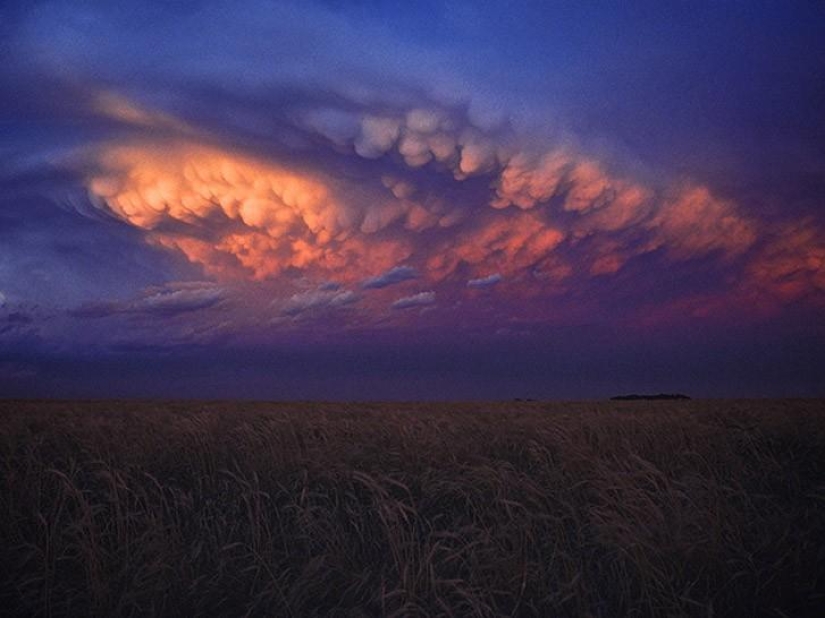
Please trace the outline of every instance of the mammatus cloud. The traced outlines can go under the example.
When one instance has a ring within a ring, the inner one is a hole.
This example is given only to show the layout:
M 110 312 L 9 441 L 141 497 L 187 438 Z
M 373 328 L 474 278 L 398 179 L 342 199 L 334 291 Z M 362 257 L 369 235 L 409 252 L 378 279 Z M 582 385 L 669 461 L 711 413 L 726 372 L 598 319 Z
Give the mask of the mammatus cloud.
M 495 270 L 506 275 L 522 273 L 531 269 L 542 269 L 562 258 L 555 254 L 555 250 L 566 238 L 566 233 L 554 227 L 545 216 L 521 213 L 509 214 L 505 216 L 495 216 L 482 221 L 481 225 L 472 226 L 441 246 L 440 250 L 428 260 L 428 269 L 444 278 L 465 263 L 476 272 Z
M 431 291 L 426 291 L 410 296 L 400 298 L 392 303 L 392 309 L 407 309 L 411 308 L 431 305 L 435 303 L 436 297 L 435 292 Z
M 223 145 L 164 114 L 147 111 L 125 101 L 106 97 L 108 114 L 114 108 L 130 122 L 173 132 L 160 138 L 92 146 L 81 161 L 91 197 L 103 209 L 145 231 L 148 243 L 180 252 L 215 278 L 269 280 L 301 276 L 316 281 L 337 281 L 375 291 L 417 277 L 433 285 L 447 285 L 459 271 L 470 288 L 489 287 L 504 277 L 538 289 L 579 277 L 612 277 L 636 257 L 655 253 L 672 264 L 713 256 L 722 266 L 758 256 L 743 275 L 755 286 L 776 286 L 789 269 L 814 269 L 795 284 L 818 294 L 822 265 L 787 246 L 796 243 L 793 229 L 771 230 L 768 225 L 747 215 L 735 202 L 715 196 L 708 187 L 685 179 L 655 186 L 608 170 L 607 165 L 566 143 L 541 143 L 501 128 L 485 134 L 457 110 L 432 106 L 381 112 L 320 108 L 296 116 L 294 128 L 329 145 L 314 157 L 301 162 L 279 154 L 271 157 L 251 154 L 236 146 Z M 318 292 L 287 306 L 287 313 L 330 303 L 335 297 Z M 372 179 L 357 181 L 340 171 L 350 165 L 362 174 L 380 158 L 382 172 Z M 805 238 L 806 247 L 822 236 L 818 229 Z
M 155 146 L 105 147 L 98 154 L 98 163 L 105 171 L 89 178 L 90 193 L 118 217 L 146 231 L 148 240 L 156 245 L 181 251 L 190 261 L 201 264 L 207 272 L 216 276 L 266 278 L 276 277 L 289 270 L 306 270 L 347 281 L 363 276 L 363 271 L 355 273 L 352 264 L 361 261 L 369 249 L 371 270 L 383 270 L 409 256 L 410 250 L 403 239 L 368 242 L 362 228 L 373 229 L 376 218 L 337 193 L 333 182 L 319 175 L 258 160 L 231 152 L 190 144 L 168 144 Z
M 0 309 L 2 309 L 6 304 L 6 298 L 4 294 L 0 290 Z
M 798 2 L 738 11 L 714 3 L 650 12 L 639 20 L 622 8 L 573 3 L 562 11 L 542 2 L 330 2 L 326 0 L 189 0 L 185 3 L 9 0 L 0 11 L 0 118 L 0 363 L 32 363 L 40 374 L 28 394 L 78 387 L 82 371 L 96 390 L 109 381 L 137 394 L 140 375 L 153 384 L 192 376 L 188 396 L 229 381 L 234 395 L 283 397 L 285 385 L 315 371 L 315 385 L 299 395 L 329 393 L 335 366 L 411 392 L 456 394 L 450 364 L 469 385 L 493 396 L 523 396 L 531 379 L 546 396 L 561 396 L 591 368 L 596 385 L 620 374 L 677 379 L 676 374 L 716 377 L 719 394 L 744 394 L 738 382 L 757 338 L 771 357 L 787 393 L 819 364 L 825 305 L 825 227 L 821 87 L 824 11 Z M 57 367 L 79 356 L 101 362 L 70 368 L 59 381 Z M 169 373 L 154 363 L 179 354 L 182 361 Z M 401 348 L 429 361 L 408 363 Z M 110 354 L 123 355 L 124 366 L 109 365 Z M 348 378 L 343 393 L 358 394 Z
M 811 219 L 807 219 L 787 224 L 775 231 L 747 265 L 743 286 L 746 294 L 753 302 L 761 305 L 782 304 L 804 298 L 821 305 L 825 304 L 825 240 Z
M 86 304 L 72 311 L 72 316 L 86 318 L 99 318 L 122 314 L 169 316 L 194 312 L 215 306 L 225 298 L 224 290 L 208 282 L 180 282 L 146 289 L 140 297 L 126 301 L 112 301 Z

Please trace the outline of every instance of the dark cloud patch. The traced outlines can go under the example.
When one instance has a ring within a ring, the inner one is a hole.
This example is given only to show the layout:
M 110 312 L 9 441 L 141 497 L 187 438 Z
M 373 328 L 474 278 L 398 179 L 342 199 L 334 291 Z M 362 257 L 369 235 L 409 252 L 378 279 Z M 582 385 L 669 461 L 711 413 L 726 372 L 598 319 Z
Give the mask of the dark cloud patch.
M 435 303 L 436 297 L 435 292 L 431 291 L 425 291 L 409 296 L 400 298 L 392 303 L 392 308 L 399 310 L 421 307 L 432 305 Z
M 191 275 L 192 268 L 178 258 L 147 246 L 141 232 L 94 208 L 84 193 L 61 184 L 45 187 L 34 184 L 27 189 L 23 185 L 0 196 L 0 211 L 3 217 L 0 227 L 0 285 L 7 296 L 48 306 L 65 307 L 79 304 L 91 297 L 129 295 L 142 288 L 176 277 Z M 0 183 L 0 192 L 9 185 Z
M 10 355 L 13 351 L 21 349 L 39 349 L 43 343 L 41 338 L 43 327 L 48 321 L 50 316 L 36 306 L 26 303 L 21 303 L 5 297 L 0 292 L 0 347 L 3 351 L 0 358 Z
M 329 289 L 327 284 L 321 286 L 317 289 L 292 295 L 285 303 L 282 311 L 284 315 L 296 317 L 310 311 L 316 311 L 345 307 L 356 303 L 359 299 L 358 295 L 349 290 L 342 290 L 338 287 Z
M 6 323 L 13 324 L 24 325 L 33 323 L 33 318 L 29 315 L 19 311 L 15 311 L 7 314 L 5 317 Z
M 4 314 L 1 312 L 3 308 L 2 299 L 0 297 L 0 337 L 5 336 L 19 335 L 24 332 L 29 330 L 29 326 L 34 322 L 34 318 L 29 314 L 19 311 L 14 311 Z
M 377 276 L 365 280 L 362 284 L 362 289 L 380 289 L 417 278 L 418 274 L 414 268 L 407 266 L 397 266 Z
M 485 277 L 472 279 L 467 282 L 467 287 L 479 289 L 492 287 L 501 282 L 503 278 L 500 274 L 496 273 Z
M 89 303 L 70 311 L 70 315 L 80 318 L 100 318 L 123 314 L 148 316 L 169 317 L 195 312 L 213 307 L 225 299 L 225 291 L 209 283 L 195 282 L 170 283 L 162 287 L 155 287 L 145 290 L 142 296 L 128 301 L 116 301 Z

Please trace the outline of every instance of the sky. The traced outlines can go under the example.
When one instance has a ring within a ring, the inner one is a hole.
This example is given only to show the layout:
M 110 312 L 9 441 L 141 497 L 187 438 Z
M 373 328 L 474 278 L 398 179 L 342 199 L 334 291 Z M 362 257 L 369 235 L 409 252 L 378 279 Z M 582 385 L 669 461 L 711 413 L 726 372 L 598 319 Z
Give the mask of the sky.
M 11 0 L 0 12 L 0 397 L 160 397 L 272 399 L 590 399 L 631 392 L 681 392 L 698 397 L 825 397 L 825 4 L 809 2 L 619 2 L 305 1 L 63 2 Z

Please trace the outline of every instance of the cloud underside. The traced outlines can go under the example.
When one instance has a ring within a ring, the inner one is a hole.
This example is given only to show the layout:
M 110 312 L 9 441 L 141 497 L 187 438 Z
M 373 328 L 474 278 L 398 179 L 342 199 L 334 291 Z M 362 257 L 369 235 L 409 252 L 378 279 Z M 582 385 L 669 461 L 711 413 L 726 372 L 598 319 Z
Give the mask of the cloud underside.
M 140 296 L 130 300 L 90 303 L 71 311 L 75 317 L 86 318 L 102 318 L 119 315 L 131 315 L 147 317 L 170 317 L 204 310 L 215 306 L 225 299 L 226 294 L 223 289 L 210 282 L 180 282 L 145 289 Z
M 425 292 L 422 292 L 396 300 L 392 305 L 392 309 L 408 309 L 416 307 L 422 307 L 434 304 L 436 301 L 436 294 L 432 291 Z
M 393 310 L 427 304 L 427 315 L 488 309 L 497 320 L 528 312 L 537 322 L 562 314 L 560 303 L 575 312 L 626 310 L 616 305 L 666 305 L 664 311 L 700 315 L 728 311 L 773 310 L 791 303 L 825 304 L 825 233 L 817 213 L 810 219 L 774 196 L 755 196 L 767 182 L 753 182 L 764 166 L 743 161 L 741 177 L 727 185 L 700 173 L 714 166 L 713 140 L 699 140 L 695 151 L 706 152 L 711 163 L 695 166 L 692 142 L 677 130 L 660 164 L 647 121 L 668 124 L 654 113 L 625 125 L 641 129 L 633 141 L 603 119 L 611 104 L 577 106 L 574 91 L 609 94 L 614 104 L 626 90 L 611 91 L 616 67 L 594 51 L 592 75 L 577 75 L 565 62 L 564 45 L 541 28 L 503 54 L 501 33 L 514 31 L 492 6 L 477 9 L 486 26 L 483 40 L 473 35 L 468 14 L 437 2 L 424 14 L 373 18 L 352 7 L 330 7 L 327 3 L 243 2 L 243 11 L 201 0 L 185 7 L 44 3 L 19 11 L 4 32 L 10 62 L 0 67 L 0 82 L 13 94 L 0 101 L 10 120 L 9 144 L 0 157 L 0 183 L 24 170 L 80 213 L 127 225 L 129 242 L 153 247 L 152 259 L 170 270 L 115 289 L 111 283 L 92 282 L 71 301 L 99 291 L 98 298 L 133 296 L 132 300 L 86 303 L 75 316 L 192 319 L 230 308 L 253 322 L 302 323 L 336 315 L 372 323 L 412 323 L 422 312 Z M 671 88 L 676 64 L 647 61 L 663 48 L 661 57 L 691 61 L 670 94 L 681 99 L 685 84 L 701 92 L 709 65 L 696 47 L 641 37 L 642 25 L 629 23 L 627 57 L 641 87 L 625 104 L 631 108 L 660 83 Z M 160 280 L 207 279 L 208 283 L 137 290 Z M 564 122 L 561 106 L 581 114 L 581 124 Z M 541 50 L 538 67 L 524 57 L 533 42 Z M 17 288 L 4 285 L 8 305 L 20 296 Z M 559 72 L 542 81 L 535 77 L 557 64 Z M 524 17 L 525 7 L 502 9 L 504 14 Z M 592 126 L 592 135 L 575 135 L 574 126 Z M 815 157 L 805 163 L 811 171 L 821 165 Z M 639 110 L 660 107 L 646 100 Z
M 181 254 L 218 280 L 273 280 L 302 277 L 318 282 L 337 281 L 369 291 L 414 281 L 434 289 L 440 286 L 491 288 L 503 280 L 528 295 L 587 279 L 616 276 L 630 261 L 655 254 L 664 266 L 713 259 L 733 282 L 728 288 L 740 299 L 766 298 L 779 303 L 821 295 L 825 289 L 825 244 L 820 230 L 809 220 L 775 226 L 748 216 L 738 203 L 715 196 L 707 186 L 682 178 L 654 185 L 611 170 L 608 164 L 564 142 L 529 140 L 507 127 L 486 131 L 474 126 L 461 110 L 434 106 L 390 110 L 313 108 L 292 115 L 293 130 L 312 146 L 297 158 L 277 148 L 268 154 L 255 153 L 223 136 L 221 140 L 167 113 L 144 108 L 122 97 L 104 93 L 96 98 L 98 112 L 149 134 L 91 144 L 74 157 L 94 204 L 144 232 L 148 243 Z M 296 298 L 284 311 L 298 313 L 311 306 L 349 304 L 352 298 L 317 292 L 312 297 Z

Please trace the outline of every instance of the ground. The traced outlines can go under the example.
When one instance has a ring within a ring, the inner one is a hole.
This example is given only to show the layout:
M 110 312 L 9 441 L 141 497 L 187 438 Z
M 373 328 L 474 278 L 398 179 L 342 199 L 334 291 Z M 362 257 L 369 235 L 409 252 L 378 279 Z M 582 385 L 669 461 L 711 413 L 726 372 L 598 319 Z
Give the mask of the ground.
M 812 400 L 702 401 L 427 403 L 36 402 L 0 401 L 0 603 L 11 616 L 239 615 L 456 616 L 814 616 L 825 600 L 825 477 L 825 401 Z

